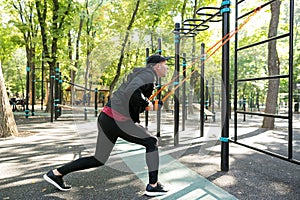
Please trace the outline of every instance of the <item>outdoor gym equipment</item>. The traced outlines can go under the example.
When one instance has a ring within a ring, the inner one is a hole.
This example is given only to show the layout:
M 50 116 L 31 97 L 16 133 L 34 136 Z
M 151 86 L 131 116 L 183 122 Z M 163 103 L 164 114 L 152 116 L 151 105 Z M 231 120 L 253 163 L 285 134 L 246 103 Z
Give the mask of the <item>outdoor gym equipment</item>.
M 294 81 L 293 73 L 294 69 L 293 64 L 293 60 L 294 52 L 293 54 L 294 40 L 294 0 L 289 0 L 289 30 L 287 33 L 272 37 L 262 41 L 240 47 L 238 47 L 238 34 L 236 34 L 235 39 L 234 64 L 234 117 L 234 139 L 229 141 L 246 147 L 255 150 L 296 164 L 300 164 L 300 161 L 293 158 L 293 98 L 293 79 Z M 284 38 L 289 38 L 289 67 L 288 74 L 284 74 L 272 75 L 265 77 L 260 77 L 240 79 L 238 76 L 238 53 L 243 50 L 258 46 L 269 42 L 278 40 Z M 252 81 L 263 80 L 270 80 L 274 79 L 288 79 L 288 115 L 283 115 L 268 113 L 256 112 L 252 112 L 242 111 L 237 109 L 237 97 L 238 83 L 248 82 Z M 256 147 L 239 142 L 237 136 L 238 136 L 237 117 L 238 114 L 259 116 L 275 118 L 284 119 L 288 121 L 288 149 L 287 156 L 275 153 L 270 151 L 257 148 Z M 239 21 L 247 16 L 251 15 L 256 12 L 257 9 L 263 8 L 277 1 L 278 0 L 274 0 L 267 2 L 261 6 L 244 14 L 238 15 L 239 11 L 239 6 L 242 2 L 246 2 L 246 0 L 243 0 L 236 2 L 235 11 L 236 19 L 235 26 L 237 27 Z
M 197 34 L 197 32 L 205 30 L 209 27 L 206 23 L 211 22 L 216 22 L 220 20 L 213 18 L 222 16 L 222 39 L 220 40 L 214 45 L 205 52 L 204 49 L 204 44 L 201 45 L 201 68 L 204 67 L 204 63 L 219 49 L 222 47 L 222 81 L 224 85 L 222 89 L 222 101 L 221 120 L 223 123 L 221 137 L 220 139 L 221 143 L 221 171 L 228 171 L 229 167 L 229 143 L 228 145 L 229 137 L 229 114 L 230 110 L 229 91 L 230 87 L 229 86 L 229 45 L 228 41 L 249 21 L 252 16 L 258 12 L 261 8 L 259 7 L 250 15 L 248 17 L 242 24 L 233 31 L 230 32 L 230 7 L 231 1 L 223 1 L 220 8 L 205 7 L 198 10 L 197 15 L 199 12 L 203 15 L 207 16 L 206 20 L 198 19 L 200 20 L 192 19 L 187 22 L 193 21 L 193 24 L 184 24 L 184 26 L 188 25 L 193 28 L 185 28 L 185 27 L 181 30 L 178 22 L 175 26 L 175 70 L 179 65 L 179 55 L 180 33 L 184 36 L 193 37 Z M 174 145 L 178 145 L 178 130 L 175 126 L 174 133 Z M 176 92 L 177 88 L 192 75 L 195 71 L 195 70 L 173 89 L 171 92 Z M 199 11 L 213 9 L 218 10 L 213 14 L 206 14 Z M 201 117 L 205 116 L 204 115 L 204 96 L 202 96 L 202 112 Z M 178 120 L 176 114 L 174 118 L 176 124 Z M 214 50 L 210 55 L 207 53 L 214 49 Z M 177 105 L 174 110 L 179 109 L 179 106 Z M 204 88 L 204 79 L 201 84 Z M 197 58 L 196 61 L 192 63 L 192 65 L 199 60 Z M 203 121 L 202 124 L 200 129 L 203 129 Z M 178 76 L 174 78 L 178 79 Z M 177 93 L 174 94 L 177 96 Z M 188 69 L 189 67 L 185 68 Z
M 184 37 L 194 37 L 199 31 L 203 31 L 209 29 L 207 23 L 212 22 L 218 22 L 221 20 L 213 18 L 222 16 L 223 22 L 222 34 L 223 38 L 205 52 L 204 49 L 204 44 L 202 45 L 201 56 L 193 62 L 190 66 L 185 68 L 184 72 L 185 71 L 193 66 L 197 62 L 201 59 L 201 67 L 204 68 L 204 63 L 217 51 L 222 47 L 223 56 L 222 57 L 222 79 L 225 88 L 222 91 L 222 120 L 224 123 L 224 127 L 222 133 L 222 149 L 228 153 L 228 142 L 223 143 L 228 138 L 229 124 L 228 112 L 230 107 L 229 102 L 227 98 L 229 94 L 229 46 L 228 42 L 250 19 L 254 14 L 260 10 L 258 7 L 253 14 L 249 15 L 247 19 L 236 28 L 236 30 L 229 32 L 229 25 L 230 1 L 223 1 L 221 7 L 221 8 L 210 7 L 206 7 L 200 8 L 197 12 L 197 14 L 207 16 L 207 20 L 197 19 L 189 19 L 185 22 L 183 26 L 188 26 L 193 28 L 187 28 L 183 27 L 181 30 L 179 22 L 175 24 L 175 70 L 178 74 L 169 82 L 162 87 L 149 98 L 151 100 L 156 96 L 164 89 L 169 85 L 174 82 L 179 83 L 161 100 L 164 101 L 173 93 L 175 93 L 174 106 L 174 124 L 175 122 L 174 131 L 174 145 L 178 145 L 178 141 L 179 107 L 179 103 L 178 99 L 179 95 L 179 91 L 177 89 L 189 78 L 197 71 L 195 70 L 192 71 L 189 76 L 185 77 L 180 83 L 178 77 L 182 72 L 179 71 L 179 61 L 180 57 L 179 55 L 180 39 Z M 213 14 L 207 14 L 201 11 L 206 10 L 211 10 L 209 9 L 218 10 Z M 204 106 L 200 113 L 202 121 L 204 116 Z M 201 129 L 200 127 L 201 136 L 203 136 L 203 122 L 201 122 Z M 203 92 L 204 88 L 204 78 L 202 84 Z M 202 105 L 204 105 L 204 97 L 202 99 Z M 188 25 L 186 22 L 193 22 L 192 24 L 188 23 Z M 213 53 L 208 54 L 211 50 Z

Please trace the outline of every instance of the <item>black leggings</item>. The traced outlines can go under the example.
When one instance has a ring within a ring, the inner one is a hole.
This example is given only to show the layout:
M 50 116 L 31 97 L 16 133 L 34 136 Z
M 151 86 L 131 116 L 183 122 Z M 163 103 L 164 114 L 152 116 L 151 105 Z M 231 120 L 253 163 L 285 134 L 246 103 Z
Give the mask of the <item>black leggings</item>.
M 80 158 L 69 163 L 57 169 L 62 175 L 65 175 L 72 172 L 101 166 L 105 164 L 108 159 L 111 152 L 118 138 L 119 137 L 130 142 L 142 145 L 146 148 L 146 163 L 148 167 L 149 179 L 149 183 L 152 184 L 156 183 L 158 178 L 159 155 L 158 153 L 157 138 L 147 131 L 146 129 L 135 124 L 131 121 L 122 122 L 116 121 L 108 116 L 104 113 L 100 113 L 98 120 L 98 135 L 95 155 L 93 156 Z

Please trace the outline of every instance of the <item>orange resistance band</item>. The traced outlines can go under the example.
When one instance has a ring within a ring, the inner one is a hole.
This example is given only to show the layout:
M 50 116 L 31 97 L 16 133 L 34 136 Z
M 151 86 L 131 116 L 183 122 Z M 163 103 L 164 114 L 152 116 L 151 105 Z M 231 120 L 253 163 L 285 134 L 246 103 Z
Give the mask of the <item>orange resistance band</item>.
M 245 26 L 247 22 L 249 22 L 252 17 L 259 11 L 261 10 L 261 7 L 257 7 L 251 15 L 249 15 L 247 19 L 234 31 L 232 31 L 230 32 L 217 42 L 204 53 L 205 56 L 207 54 L 223 40 L 222 44 L 217 47 L 209 56 L 209 57 L 204 60 L 202 64 L 203 64 L 223 46 L 238 32 L 239 32 L 241 28 Z M 178 87 L 179 87 L 189 78 L 190 78 L 192 74 L 196 72 L 196 70 L 194 70 L 191 74 L 181 81 L 181 83 L 179 84 L 170 91 L 162 100 L 163 103 Z M 159 92 L 160 92 L 169 85 L 177 78 L 181 75 L 179 74 L 176 76 L 170 81 L 164 85 L 161 89 L 157 91 L 152 95 L 150 96 L 149 100 L 151 100 L 156 96 L 157 96 Z M 199 60 L 203 55 L 200 55 L 196 60 L 189 65 L 186 69 L 181 72 L 182 73 L 193 66 L 195 63 L 199 61 Z M 227 39 L 224 41 L 223 41 L 226 37 Z

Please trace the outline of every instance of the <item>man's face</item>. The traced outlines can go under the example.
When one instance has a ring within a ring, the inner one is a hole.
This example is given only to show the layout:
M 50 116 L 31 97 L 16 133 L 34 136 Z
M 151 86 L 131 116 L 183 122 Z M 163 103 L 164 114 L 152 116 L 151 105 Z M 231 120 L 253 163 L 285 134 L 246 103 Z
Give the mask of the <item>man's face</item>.
M 158 76 L 161 77 L 165 77 L 167 74 L 168 70 L 168 66 L 166 64 L 167 61 L 162 61 L 164 62 L 160 62 L 158 65 L 158 69 L 157 67 L 158 71 Z

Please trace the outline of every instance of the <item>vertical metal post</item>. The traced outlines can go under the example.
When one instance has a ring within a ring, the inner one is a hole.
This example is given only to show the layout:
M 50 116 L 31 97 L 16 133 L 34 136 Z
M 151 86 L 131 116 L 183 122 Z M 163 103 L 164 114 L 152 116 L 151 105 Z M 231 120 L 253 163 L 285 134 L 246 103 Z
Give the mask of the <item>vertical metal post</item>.
M 50 98 L 49 96 L 50 104 L 50 122 L 53 122 L 54 118 L 54 91 L 53 92 L 54 88 L 55 75 L 54 68 L 52 68 L 56 66 L 50 66 L 50 89 L 49 94 Z
M 208 80 L 206 80 L 205 89 L 205 108 L 208 109 L 209 109 L 209 85 Z
M 55 88 L 54 97 L 55 95 L 54 102 L 55 118 L 55 120 L 57 120 L 59 116 L 58 104 L 59 102 L 59 63 L 55 63 L 57 64 L 55 70 Z
M 35 116 L 35 85 L 36 81 L 35 68 L 35 64 L 32 64 L 32 70 L 31 72 L 32 76 L 32 80 L 31 85 L 32 83 L 32 89 L 31 87 L 32 91 L 31 95 L 32 97 L 32 103 L 31 101 L 32 105 L 31 109 L 32 115 L 33 116 Z
M 232 104 L 231 100 L 231 95 L 232 97 L 231 93 L 232 89 L 232 84 L 229 84 L 229 119 L 231 119 L 231 110 L 232 112 L 231 107 L 231 102 Z
M 179 23 L 175 23 L 175 70 L 174 74 L 177 78 L 175 80 L 174 86 L 179 83 L 179 79 L 178 75 L 180 71 L 180 66 L 179 68 L 180 62 L 180 38 L 179 31 L 180 25 Z M 179 143 L 179 89 L 177 89 L 176 91 L 175 89 L 174 100 L 174 146 L 177 146 Z
M 59 102 L 57 103 L 62 104 L 62 102 L 63 100 L 62 101 L 63 95 L 62 84 L 63 80 L 62 82 L 62 76 L 60 71 L 59 74 Z M 59 112 L 59 115 L 58 116 L 60 117 L 62 113 L 62 108 L 60 107 L 58 108 Z
M 253 101 L 253 94 L 251 91 L 250 96 L 249 102 L 250 110 L 252 113 Z M 252 115 L 251 116 L 252 118 Z
M 238 71 L 238 50 L 237 52 L 238 46 L 238 31 L 235 35 L 235 39 L 234 54 L 234 140 L 236 143 L 237 139 L 237 85 L 238 87 L 237 83 L 238 75 L 237 77 Z M 239 9 L 238 5 L 238 1 L 236 1 L 235 10 L 235 29 L 236 31 L 239 25 L 238 22 L 238 9 Z
M 200 87 L 200 137 L 203 137 L 204 135 L 204 102 L 205 104 L 204 95 L 204 70 L 205 52 L 205 44 L 203 43 L 201 43 L 201 53 L 200 62 L 201 60 L 200 66 L 201 70 Z
M 243 97 L 243 111 L 246 112 L 246 98 L 244 94 Z M 246 120 L 246 114 L 244 114 L 243 119 L 244 123 Z
M 98 98 L 97 100 L 98 96 L 98 90 L 96 87 L 94 91 L 95 93 L 95 117 L 99 116 L 98 115 Z
M 84 106 L 84 120 L 86 121 L 87 120 L 87 116 L 88 110 L 86 106 Z M 84 103 L 84 105 L 85 105 L 85 104 Z
M 29 116 L 29 92 L 30 86 L 29 88 L 30 82 L 29 80 L 30 76 L 29 78 L 30 74 L 30 66 L 27 66 L 26 69 L 27 74 L 26 75 L 26 104 L 25 113 L 25 117 L 28 118 Z
M 148 126 L 149 112 L 147 109 L 145 112 L 145 127 L 147 130 Z M 147 60 L 149 56 L 149 48 L 146 48 L 146 66 L 147 64 Z
M 41 84 L 41 110 L 43 110 L 44 96 L 44 51 L 42 54 L 42 70 L 41 68 L 42 72 L 40 73 L 42 73 Z
M 186 130 L 185 129 L 186 112 L 186 81 L 184 81 L 182 87 L 182 131 Z M 183 71 L 183 79 L 187 78 L 186 77 L 186 53 L 183 53 L 182 69 Z
M 215 98 L 215 89 L 214 78 L 212 78 L 212 87 L 211 91 L 212 95 L 211 93 L 212 97 L 211 98 L 211 103 L 213 116 L 212 117 L 214 123 L 215 121 L 215 108 L 214 104 Z
M 228 171 L 229 169 L 229 105 L 230 107 L 229 100 L 229 81 L 230 61 L 229 52 L 230 48 L 229 41 L 224 45 L 222 47 L 222 81 L 223 85 L 222 90 L 222 97 L 221 120 L 223 124 L 222 128 L 221 139 L 221 170 L 224 171 Z M 225 37 L 230 32 L 230 1 L 224 0 L 223 0 L 221 8 L 222 20 L 222 38 L 224 37 L 223 41 L 227 39 L 228 37 L 229 36 Z
M 160 137 L 161 121 L 161 110 L 159 109 L 157 109 L 157 137 Z M 162 41 L 160 37 L 158 40 L 158 54 L 161 55 L 162 49 Z M 158 83 L 157 91 L 158 90 L 162 89 L 161 88 L 161 78 L 159 78 Z M 161 92 L 159 92 L 157 96 L 157 98 L 160 102 L 161 98 Z
M 257 89 L 256 101 L 256 105 L 257 111 L 261 111 L 260 110 L 259 103 L 260 105 L 259 100 L 259 92 Z
M 289 127 L 288 126 L 289 131 L 288 136 L 288 159 L 292 159 L 293 157 L 293 70 L 293 65 L 294 49 L 293 51 L 294 45 L 294 13 L 294 0 L 290 0 L 290 9 L 289 34 L 289 109 L 288 113 L 289 117 L 288 121 Z

